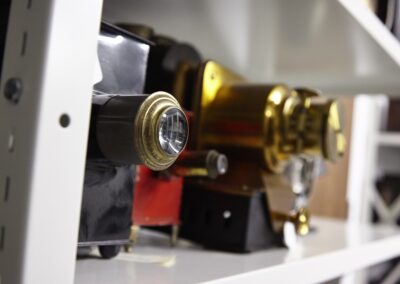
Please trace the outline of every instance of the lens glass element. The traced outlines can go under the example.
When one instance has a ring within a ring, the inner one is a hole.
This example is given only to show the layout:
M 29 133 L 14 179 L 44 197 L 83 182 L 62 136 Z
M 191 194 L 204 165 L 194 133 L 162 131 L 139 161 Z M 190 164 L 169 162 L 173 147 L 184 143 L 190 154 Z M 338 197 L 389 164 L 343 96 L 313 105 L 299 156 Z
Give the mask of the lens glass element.
M 188 126 L 186 118 L 184 113 L 180 109 L 176 108 L 171 108 L 164 112 L 160 120 L 158 134 L 159 132 L 159 142 L 161 147 L 167 154 L 172 155 L 177 155 L 182 151 L 185 146 L 187 140 L 188 132 Z

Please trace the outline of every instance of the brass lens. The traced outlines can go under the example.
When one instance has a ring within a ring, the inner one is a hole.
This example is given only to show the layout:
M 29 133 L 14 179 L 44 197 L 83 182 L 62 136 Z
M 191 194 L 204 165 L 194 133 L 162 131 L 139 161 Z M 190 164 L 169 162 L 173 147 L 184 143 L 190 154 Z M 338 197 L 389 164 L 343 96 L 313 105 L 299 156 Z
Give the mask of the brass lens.
M 141 161 L 148 167 L 153 170 L 163 170 L 167 168 L 176 160 L 178 156 L 183 150 L 186 144 L 188 135 L 188 123 L 186 117 L 175 98 L 166 92 L 156 92 L 151 95 L 142 103 L 135 120 L 135 142 L 139 155 Z

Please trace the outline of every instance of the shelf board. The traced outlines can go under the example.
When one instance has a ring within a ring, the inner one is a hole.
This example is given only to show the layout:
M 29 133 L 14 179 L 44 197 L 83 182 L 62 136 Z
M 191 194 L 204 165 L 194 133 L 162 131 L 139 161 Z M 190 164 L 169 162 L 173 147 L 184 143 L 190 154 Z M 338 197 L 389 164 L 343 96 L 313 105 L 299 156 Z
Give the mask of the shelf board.
M 300 239 L 297 246 L 291 249 L 279 248 L 248 254 L 237 254 L 207 251 L 181 240 L 176 248 L 168 247 L 168 238 L 157 233 L 144 231 L 139 237 L 139 243 L 134 249 L 134 253 L 122 253 L 116 258 L 112 260 L 102 260 L 95 256 L 90 258 L 77 261 L 75 284 L 128 283 L 197 283 L 201 282 L 218 283 L 269 283 L 313 283 L 320 282 L 335 278 L 347 273 L 384 261 L 400 255 L 400 230 L 394 227 L 386 226 L 352 226 L 343 221 L 323 218 L 315 218 L 311 220 L 316 230 L 308 236 Z
M 196 1 L 177 0 L 171 1 L 147 0 L 104 0 L 103 17 L 110 22 L 142 23 L 153 27 L 157 33 L 171 36 L 179 40 L 193 44 L 207 58 L 211 58 L 232 69 L 254 82 L 284 82 L 294 86 L 305 86 L 318 88 L 325 93 L 332 94 L 336 93 L 345 95 L 362 93 L 377 94 L 386 94 L 400 95 L 400 43 L 368 8 L 357 0 L 317 0 L 303 1 L 281 0 L 249 1 L 244 0 Z
M 396 147 L 400 147 L 400 133 L 392 132 L 382 132 L 378 134 L 378 144 L 381 146 L 387 146 Z

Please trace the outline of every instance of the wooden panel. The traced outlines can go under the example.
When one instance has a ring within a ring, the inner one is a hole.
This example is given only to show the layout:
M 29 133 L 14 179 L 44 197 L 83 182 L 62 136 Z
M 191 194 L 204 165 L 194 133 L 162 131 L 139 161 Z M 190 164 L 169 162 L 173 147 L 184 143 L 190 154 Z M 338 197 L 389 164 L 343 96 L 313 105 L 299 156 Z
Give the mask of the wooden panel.
M 352 116 L 353 102 L 353 98 L 349 97 L 339 97 L 344 109 L 345 119 L 345 135 L 347 143 L 347 148 L 344 156 L 337 164 L 327 164 L 327 172 L 319 178 L 314 187 L 310 202 L 310 211 L 313 216 L 325 216 L 345 219 L 347 215 L 346 193 L 348 169 L 351 135 Z

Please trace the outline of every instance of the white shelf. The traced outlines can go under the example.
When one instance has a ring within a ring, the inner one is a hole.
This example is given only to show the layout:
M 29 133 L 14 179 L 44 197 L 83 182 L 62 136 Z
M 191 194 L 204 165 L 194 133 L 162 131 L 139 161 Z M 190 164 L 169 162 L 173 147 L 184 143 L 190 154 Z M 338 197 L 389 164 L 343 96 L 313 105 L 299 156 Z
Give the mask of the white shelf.
M 103 14 L 106 20 L 113 22 L 142 23 L 154 27 L 156 32 L 174 37 L 192 44 L 202 52 L 205 57 L 214 59 L 238 72 L 253 81 L 262 82 L 283 82 L 297 86 L 302 85 L 319 88 L 326 93 L 354 94 L 361 93 L 386 93 L 396 95 L 400 94 L 400 45 L 398 41 L 366 6 L 362 5 L 360 0 L 311 0 L 303 1 L 281 0 L 248 1 L 244 0 L 195 1 L 177 0 L 170 1 L 148 0 L 105 0 Z
M 392 132 L 394 133 L 386 132 L 382 132 L 378 134 L 378 142 L 380 146 L 387 146 L 396 147 L 400 147 L 400 133 L 398 133 Z
M 384 226 L 375 227 L 371 226 L 356 227 L 350 226 L 342 221 L 314 217 L 313 221 L 316 231 L 301 239 L 297 247 L 290 250 L 281 248 L 248 254 L 235 254 L 207 251 L 181 241 L 177 248 L 169 248 L 167 237 L 154 233 L 147 233 L 139 239 L 139 245 L 134 249 L 134 253 L 122 253 L 114 260 L 102 260 L 95 257 L 90 259 L 78 260 L 75 278 L 75 284 L 128 283 L 167 283 L 197 283 L 201 282 L 222 283 L 314 283 L 328 280 L 400 255 L 400 230 L 394 227 Z

